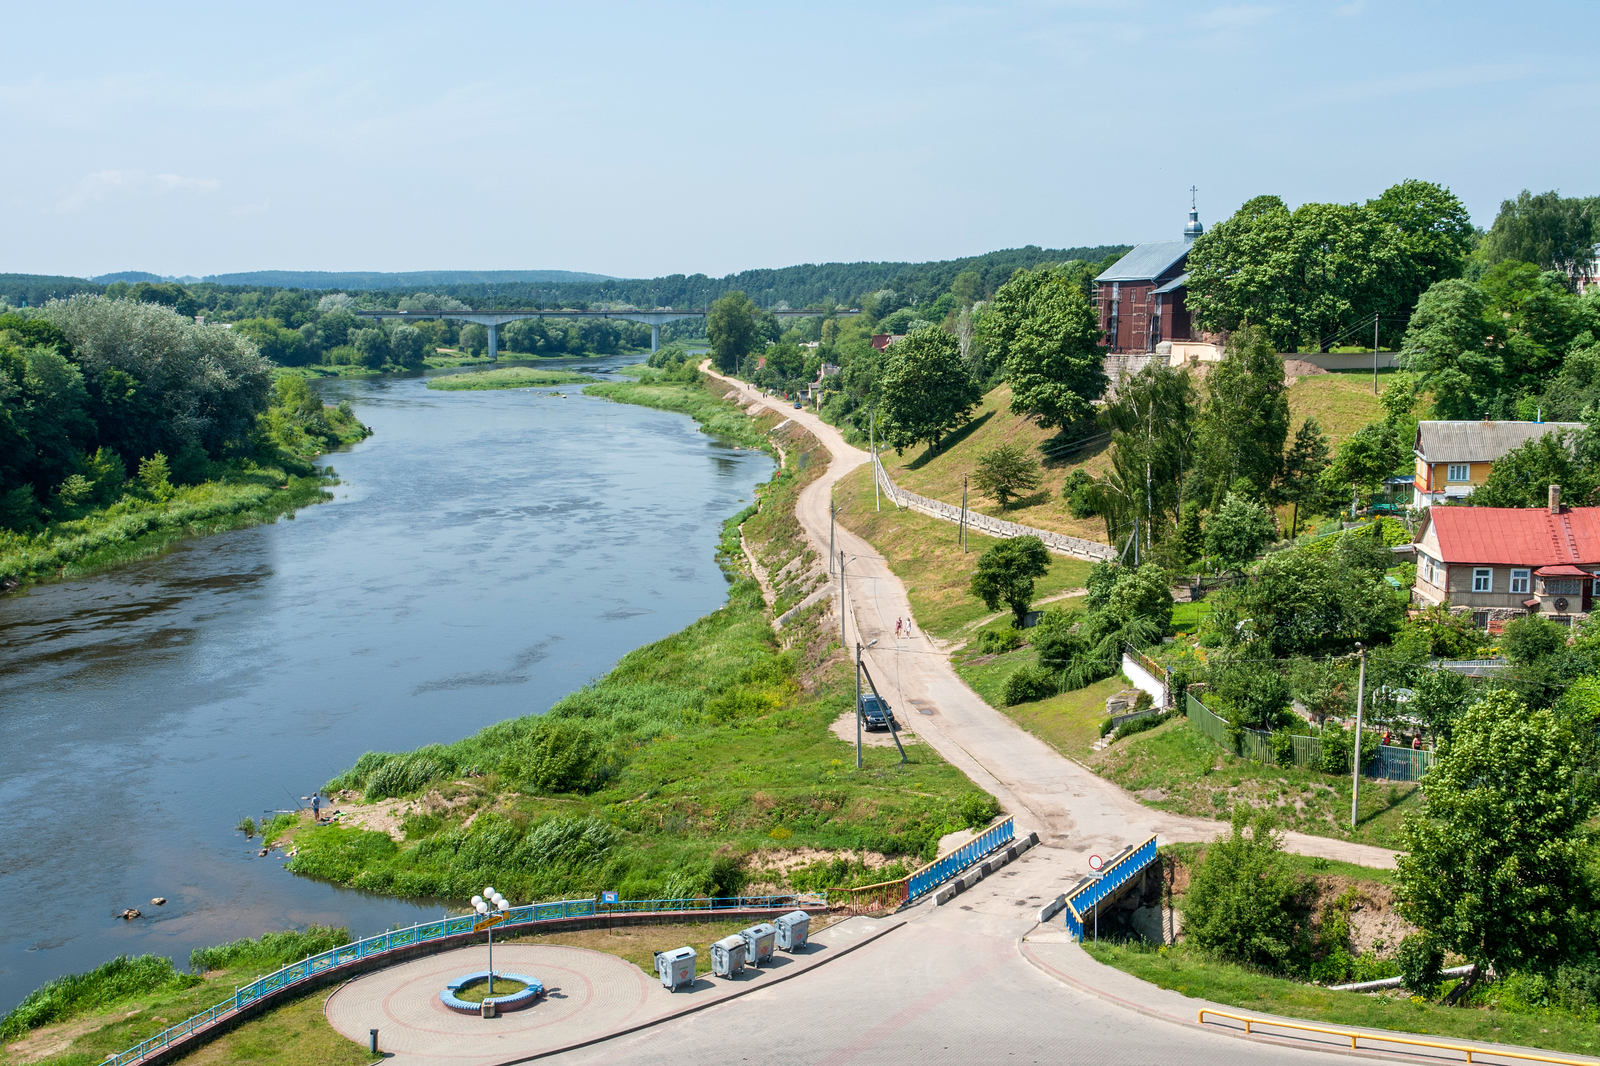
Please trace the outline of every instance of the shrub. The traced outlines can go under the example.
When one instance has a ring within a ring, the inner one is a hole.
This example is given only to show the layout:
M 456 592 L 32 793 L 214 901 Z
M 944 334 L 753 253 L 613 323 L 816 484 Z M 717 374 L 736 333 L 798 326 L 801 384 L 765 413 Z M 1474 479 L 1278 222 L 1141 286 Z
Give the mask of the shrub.
M 1183 904 L 1185 935 L 1200 949 L 1234 961 L 1281 970 L 1288 965 L 1302 935 L 1298 912 L 1301 883 L 1286 862 L 1273 818 L 1263 811 L 1253 817 L 1245 808 L 1235 808 L 1230 835 L 1213 840 L 1195 871 Z
M 1113 740 L 1120 740 L 1126 737 L 1156 728 L 1181 713 L 1174 710 L 1166 712 L 1154 714 L 1126 721 L 1116 728 Z
M 999 801 L 993 796 L 983 792 L 969 792 L 959 803 L 957 812 L 965 827 L 975 831 L 987 827 L 1002 811 Z
M 1056 694 L 1058 687 L 1055 673 L 1038 666 L 1022 666 L 1011 674 L 1005 682 L 1002 697 L 1004 704 L 1010 706 L 1047 698 Z
M 1435 938 L 1424 932 L 1416 932 L 1405 937 L 1397 948 L 1396 959 L 1406 988 L 1419 995 L 1430 997 L 1435 994 L 1442 981 L 1441 969 L 1444 957 L 1443 950 Z
M 1022 638 L 1021 632 L 1013 627 L 1001 630 L 986 630 L 981 633 L 978 642 L 978 651 L 983 654 L 999 654 L 1011 651 L 1021 646 Z

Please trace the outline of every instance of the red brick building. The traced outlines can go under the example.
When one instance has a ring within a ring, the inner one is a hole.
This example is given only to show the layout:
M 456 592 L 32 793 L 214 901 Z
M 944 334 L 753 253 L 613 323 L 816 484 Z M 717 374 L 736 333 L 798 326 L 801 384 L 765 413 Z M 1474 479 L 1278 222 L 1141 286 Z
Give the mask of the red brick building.
M 1162 341 L 1187 341 L 1192 339 L 1190 317 L 1185 302 L 1187 274 L 1185 270 L 1188 251 L 1203 229 L 1196 210 L 1192 209 L 1182 239 L 1139 244 L 1097 278 L 1097 299 L 1104 344 L 1114 353 L 1154 352 Z

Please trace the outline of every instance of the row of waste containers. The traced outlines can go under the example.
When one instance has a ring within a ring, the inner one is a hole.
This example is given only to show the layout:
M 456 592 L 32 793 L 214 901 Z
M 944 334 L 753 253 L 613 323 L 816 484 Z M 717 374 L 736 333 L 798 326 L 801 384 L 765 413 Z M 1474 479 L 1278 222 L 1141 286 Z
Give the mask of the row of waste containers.
M 810 916 L 805 911 L 797 910 L 776 918 L 773 923 L 760 923 L 714 943 L 710 947 L 713 975 L 729 979 L 741 973 L 747 965 L 758 967 L 771 959 L 775 947 L 790 952 L 802 951 L 807 945 Z M 692 986 L 696 979 L 697 953 L 692 947 L 684 947 L 655 953 L 656 968 L 663 986 L 671 992 L 682 986 Z

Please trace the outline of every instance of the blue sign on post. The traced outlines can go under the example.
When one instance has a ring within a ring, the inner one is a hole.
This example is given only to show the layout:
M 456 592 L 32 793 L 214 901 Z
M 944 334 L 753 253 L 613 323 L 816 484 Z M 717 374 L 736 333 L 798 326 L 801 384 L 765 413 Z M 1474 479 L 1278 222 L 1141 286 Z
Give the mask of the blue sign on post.
M 601 895 L 601 902 L 604 904 L 616 904 L 619 900 L 619 893 L 616 891 L 603 891 Z

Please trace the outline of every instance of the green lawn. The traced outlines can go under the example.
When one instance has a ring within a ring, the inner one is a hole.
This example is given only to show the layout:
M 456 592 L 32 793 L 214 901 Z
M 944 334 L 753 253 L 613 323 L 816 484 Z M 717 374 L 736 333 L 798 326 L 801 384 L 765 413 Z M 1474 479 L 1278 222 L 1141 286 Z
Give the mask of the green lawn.
M 1162 987 L 1193 997 L 1248 1010 L 1306 1019 L 1324 1024 L 1353 1026 L 1434 1035 L 1454 1041 L 1500 1042 L 1589 1055 L 1600 1054 L 1600 1031 L 1593 1022 L 1553 1011 L 1515 1012 L 1494 1001 L 1474 1007 L 1441 1007 L 1406 996 L 1403 992 L 1376 994 L 1340 992 L 1264 974 L 1233 964 L 1211 960 L 1183 946 L 1167 947 L 1104 940 L 1098 944 L 1086 942 L 1083 947 L 1099 961 Z
M 968 590 L 972 573 L 981 554 L 999 540 L 971 532 L 968 552 L 964 555 L 957 541 L 958 525 L 907 510 L 898 510 L 885 498 L 877 511 L 868 467 L 863 466 L 840 480 L 834 491 L 834 503 L 842 508 L 838 521 L 871 542 L 883 555 L 892 570 L 906 585 L 914 616 L 925 633 L 944 640 L 965 639 L 972 635 L 965 627 L 994 613 Z M 1052 554 L 1050 572 L 1035 583 L 1036 599 L 1084 585 L 1091 563 Z
M 434 377 L 428 380 L 426 388 L 437 390 L 456 391 L 471 390 L 494 390 L 591 383 L 598 380 L 590 375 L 561 370 L 553 370 L 524 367 L 502 367 L 497 369 Z

